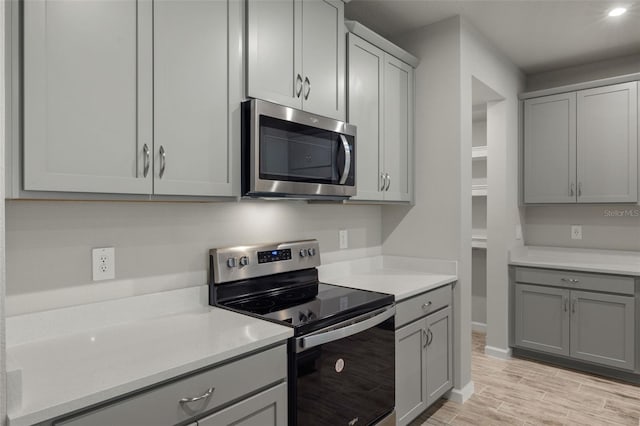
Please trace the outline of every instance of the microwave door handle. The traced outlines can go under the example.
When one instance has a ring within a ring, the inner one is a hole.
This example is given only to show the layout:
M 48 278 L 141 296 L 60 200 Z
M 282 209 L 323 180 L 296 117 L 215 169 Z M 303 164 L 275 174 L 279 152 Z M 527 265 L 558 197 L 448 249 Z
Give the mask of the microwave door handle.
M 367 319 L 343 327 L 332 329 L 331 330 L 299 339 L 300 344 L 299 346 L 303 349 L 307 349 L 334 341 L 356 334 L 374 327 L 382 323 L 395 315 L 395 306 L 392 306 L 381 311 L 376 315 Z
M 344 185 L 349 175 L 350 170 L 352 161 L 351 150 L 348 142 L 346 138 L 343 134 L 340 134 L 340 137 L 345 154 L 345 160 L 343 172 L 339 182 L 340 185 Z

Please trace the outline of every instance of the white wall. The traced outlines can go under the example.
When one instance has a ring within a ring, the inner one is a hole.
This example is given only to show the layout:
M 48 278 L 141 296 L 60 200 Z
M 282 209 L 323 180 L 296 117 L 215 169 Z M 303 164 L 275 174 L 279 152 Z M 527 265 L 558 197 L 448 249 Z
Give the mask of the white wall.
M 463 395 L 471 384 L 471 342 L 470 337 L 471 295 L 471 266 L 470 262 L 471 226 L 470 206 L 464 212 L 462 200 L 466 196 L 469 204 L 471 197 L 471 143 L 464 153 L 461 146 L 460 39 L 460 17 L 455 17 L 400 36 L 392 40 L 422 60 L 415 72 L 415 204 L 412 208 L 401 206 L 383 206 L 382 232 L 384 254 L 458 260 L 458 283 L 454 289 L 455 318 L 454 323 L 454 388 Z M 468 216 L 468 229 L 463 230 L 461 222 L 463 215 Z M 469 250 L 468 255 L 463 254 L 461 248 L 464 243 Z M 463 164 L 460 159 L 463 155 L 467 157 L 467 163 Z
M 512 62 L 496 49 L 464 18 L 461 22 L 461 141 L 462 149 L 467 155 L 462 157 L 463 179 L 468 186 L 465 170 L 469 169 L 472 132 L 473 78 L 477 79 L 498 94 L 504 100 L 487 103 L 487 143 L 488 147 L 487 174 L 488 193 L 487 202 L 487 233 L 488 237 L 486 278 L 487 284 L 487 329 L 486 352 L 500 357 L 508 354 L 508 249 L 523 243 L 515 239 L 515 227 L 520 224 L 520 212 L 518 208 L 518 93 L 524 89 L 524 76 Z M 472 255 L 463 237 L 461 249 L 465 263 Z M 470 209 L 471 196 L 462 201 L 463 215 Z M 471 224 L 471 218 L 462 221 L 464 237 Z
M 0 205 L 0 425 L 6 424 L 6 405 L 7 401 L 5 345 L 5 246 L 5 206 L 3 201 Z M 1 2 L 0 7 L 0 200 L 4 200 L 5 194 L 4 190 L 5 186 L 4 182 L 5 170 L 4 166 L 5 136 L 5 74 L 4 70 L 5 44 L 4 38 L 5 28 L 5 2 Z
M 579 65 L 540 73 L 527 75 L 526 84 L 526 91 L 533 91 L 587 81 L 640 72 L 640 54 L 633 55 L 616 58 Z
M 308 204 L 297 201 L 251 201 L 215 203 L 71 202 L 35 201 L 6 201 L 7 310 L 9 315 L 25 312 L 168 289 L 206 284 L 208 277 L 208 250 L 213 247 L 294 239 L 317 238 L 325 261 L 328 253 L 362 255 L 364 249 L 381 245 L 380 225 L 381 214 L 379 206 L 327 204 Z M 113 246 L 116 252 L 116 281 L 92 282 L 91 269 L 91 248 Z M 338 229 L 348 229 L 350 250 L 338 252 Z
M 640 204 L 638 205 L 564 205 L 528 206 L 525 212 L 524 237 L 527 245 L 571 247 L 625 250 L 640 251 Z M 527 90 L 535 90 L 598 79 L 640 72 L 640 55 L 633 55 L 566 68 L 527 76 Z M 570 240 L 570 228 L 572 224 L 583 225 L 583 240 Z

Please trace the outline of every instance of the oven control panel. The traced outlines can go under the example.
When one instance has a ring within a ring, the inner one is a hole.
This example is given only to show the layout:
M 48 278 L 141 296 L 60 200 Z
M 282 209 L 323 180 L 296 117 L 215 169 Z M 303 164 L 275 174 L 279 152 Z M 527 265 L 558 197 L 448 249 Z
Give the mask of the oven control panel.
M 317 240 L 302 240 L 289 242 L 210 249 L 210 258 L 211 277 L 214 284 L 218 284 L 233 281 L 316 267 L 320 265 L 319 246 Z
M 258 262 L 259 264 L 279 261 L 292 260 L 291 249 L 281 249 L 277 250 L 258 251 L 257 254 Z

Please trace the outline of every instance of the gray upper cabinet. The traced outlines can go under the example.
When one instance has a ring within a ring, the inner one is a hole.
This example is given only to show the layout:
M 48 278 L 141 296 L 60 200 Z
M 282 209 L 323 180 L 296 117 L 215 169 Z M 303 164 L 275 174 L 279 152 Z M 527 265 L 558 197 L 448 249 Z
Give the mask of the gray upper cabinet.
M 321 115 L 341 120 L 345 120 L 345 62 L 344 3 L 340 0 L 247 0 L 247 92 L 249 96 L 304 110 Z
M 194 1 L 162 0 L 154 3 L 154 193 L 166 195 L 232 195 L 230 172 L 228 69 L 225 60 L 229 43 L 228 27 L 229 1 Z
M 524 155 L 524 189 L 525 203 L 561 203 L 576 202 L 576 184 L 575 180 L 576 170 L 576 93 L 569 93 L 533 99 L 525 101 L 524 110 L 524 130 L 525 134 Z
M 562 94 L 529 99 L 524 102 L 524 158 L 523 163 L 524 203 L 563 203 L 636 202 L 638 198 L 638 140 L 637 81 Z
M 384 90 L 384 77 L 385 53 L 370 43 L 351 33 L 348 36 L 348 121 L 357 126 L 356 169 L 357 195 L 352 199 L 363 200 L 384 200 L 384 195 L 383 191 L 384 181 L 382 177 L 383 169 L 381 163 L 383 144 L 383 106 L 382 101 Z
M 634 202 L 638 201 L 637 178 L 638 155 L 637 153 L 638 143 L 637 82 L 627 83 L 581 91 L 577 93 L 577 136 L 578 140 L 577 159 L 577 193 L 579 202 Z
M 387 181 L 384 197 L 385 201 L 410 201 L 411 195 L 412 170 L 409 157 L 410 142 L 413 138 L 413 67 L 389 55 L 385 55 L 385 70 L 384 77 L 385 81 L 384 104 L 384 143 L 383 170 Z
M 59 193 L 93 193 L 198 196 L 233 196 L 234 191 L 233 139 L 238 138 L 239 108 L 242 91 L 242 57 L 229 52 L 229 45 L 237 46 L 242 39 L 242 7 L 238 0 L 208 2 L 168 0 L 153 2 L 149 0 L 91 1 L 48 0 L 23 2 L 24 61 L 23 136 L 23 158 L 12 159 L 12 167 L 23 170 L 23 191 L 55 191 Z M 13 143 L 17 147 L 21 143 L 16 129 Z M 19 85 L 18 77 L 13 77 L 13 84 Z
M 412 201 L 413 170 L 410 152 L 413 146 L 413 68 L 351 32 L 348 36 L 348 121 L 356 125 L 358 130 L 356 150 L 357 156 L 357 195 L 351 199 L 362 201 Z
M 146 194 L 152 191 L 152 174 L 144 175 L 144 145 L 151 149 L 152 96 L 151 91 L 152 65 L 150 56 L 152 41 L 150 36 L 152 7 L 151 2 L 121 1 L 28 1 L 24 2 L 24 72 L 23 76 L 24 92 L 23 108 L 24 134 L 24 189 L 31 190 Z

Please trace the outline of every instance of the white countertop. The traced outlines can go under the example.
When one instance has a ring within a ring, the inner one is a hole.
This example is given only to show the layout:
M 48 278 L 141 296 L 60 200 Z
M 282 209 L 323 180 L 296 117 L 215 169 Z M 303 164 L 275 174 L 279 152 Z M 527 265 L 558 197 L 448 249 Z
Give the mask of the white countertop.
M 640 252 L 605 250 L 548 247 L 526 246 L 509 251 L 509 261 L 510 265 L 536 267 L 613 274 L 636 276 L 640 276 Z
M 451 275 L 430 274 L 421 272 L 416 272 L 388 269 L 377 269 L 367 273 L 358 274 L 341 277 L 337 277 L 331 280 L 330 283 L 360 289 L 386 293 L 394 295 L 396 302 L 409 298 L 449 283 L 455 282 L 457 278 Z
M 31 425 L 126 393 L 284 341 L 294 334 L 290 328 L 213 307 L 201 307 L 195 310 L 124 324 L 120 324 L 45 340 L 37 340 L 7 348 L 9 363 L 8 372 L 21 370 L 21 403 L 9 408 L 9 426 Z
M 386 293 L 394 295 L 396 302 L 412 297 L 424 292 L 452 282 L 457 281 L 456 268 L 456 262 L 431 260 L 390 256 L 377 256 L 363 260 L 324 265 L 320 269 L 320 278 L 323 282 L 361 289 Z

